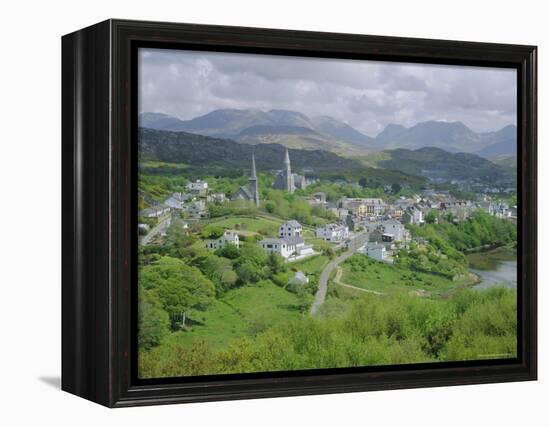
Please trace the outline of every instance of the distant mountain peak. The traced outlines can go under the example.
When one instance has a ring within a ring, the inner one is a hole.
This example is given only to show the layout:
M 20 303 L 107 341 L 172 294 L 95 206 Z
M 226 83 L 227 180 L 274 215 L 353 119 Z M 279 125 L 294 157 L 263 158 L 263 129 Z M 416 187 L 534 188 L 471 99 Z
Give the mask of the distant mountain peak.
M 285 109 L 273 109 L 269 110 L 224 108 L 215 110 L 189 120 L 184 120 L 159 112 L 144 112 L 139 115 L 139 125 L 146 128 L 173 131 L 183 131 L 206 136 L 234 139 L 238 141 L 252 144 L 275 142 L 295 148 L 316 148 L 331 150 L 337 153 L 360 153 L 364 151 L 404 148 L 413 150 L 423 147 L 435 147 L 451 152 L 462 152 L 477 153 L 486 158 L 504 155 L 515 155 L 517 150 L 517 129 L 515 125 L 508 125 L 497 131 L 481 133 L 475 132 L 461 121 L 431 120 L 421 122 L 409 127 L 394 123 L 390 123 L 373 139 L 346 123 L 328 115 L 321 115 L 310 117 L 301 112 Z

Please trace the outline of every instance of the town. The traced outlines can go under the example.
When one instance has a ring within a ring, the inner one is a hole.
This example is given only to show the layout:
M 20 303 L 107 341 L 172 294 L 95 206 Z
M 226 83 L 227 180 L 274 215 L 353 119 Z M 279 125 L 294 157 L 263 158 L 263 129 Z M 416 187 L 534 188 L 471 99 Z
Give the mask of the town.
M 296 322 L 306 329 L 306 318 L 317 319 L 316 327 L 353 314 L 362 301 L 386 309 L 406 297 L 441 304 L 460 290 L 475 287 L 482 280 L 479 271 L 470 267 L 492 268 L 503 260 L 515 261 L 517 208 L 514 197 L 503 186 L 494 191 L 464 193 L 459 186 L 452 187 L 428 184 L 423 188 L 413 188 L 404 183 L 375 184 L 375 188 L 364 188 L 361 183 L 340 178 L 330 179 L 309 167 L 294 171 L 289 150 L 285 150 L 278 168 L 257 170 L 254 153 L 240 176 L 193 175 L 183 166 L 152 162 L 141 176 L 140 203 L 142 207 L 138 214 L 140 261 L 140 294 L 142 311 L 142 375 L 147 376 L 164 376 L 164 358 L 177 354 L 201 355 L 207 373 L 237 369 L 228 362 L 217 362 L 222 350 L 241 339 L 259 339 L 263 331 L 276 331 Z M 447 359 L 427 343 L 428 349 L 419 353 L 418 361 Z M 179 375 L 201 373 L 180 359 L 170 372 Z M 166 348 L 180 348 L 179 353 L 157 353 Z M 504 299 L 514 298 L 514 292 L 494 295 Z M 161 327 L 158 318 L 164 311 L 167 323 Z M 241 355 L 242 363 L 249 363 L 249 355 Z M 270 369 L 278 363 L 274 359 L 269 362 Z M 256 344 L 250 351 L 260 351 Z M 305 367 L 317 362 L 303 362 Z
M 324 211 L 335 221 L 316 224 L 313 230 L 314 237 L 328 243 L 335 249 L 345 248 L 356 236 L 364 236 L 365 241 L 355 251 L 378 261 L 392 262 L 392 257 L 400 249 L 407 247 L 412 238 L 405 225 L 410 224 L 421 226 L 427 221 L 437 223 L 440 218 L 452 218 L 454 222 L 466 220 L 475 210 L 480 209 L 496 217 L 508 219 L 513 222 L 517 220 L 517 207 L 498 200 L 490 194 L 479 194 L 476 200 L 457 199 L 445 191 L 427 189 L 408 197 L 400 196 L 390 201 L 379 198 L 355 198 L 343 197 L 333 202 L 328 201 L 326 193 L 316 192 L 303 198 L 310 206 Z M 143 220 L 138 224 L 142 245 L 157 242 L 164 236 L 167 228 L 175 219 L 186 230 L 190 225 L 201 222 L 207 224 L 211 222 L 208 206 L 228 204 L 237 201 L 246 201 L 257 207 L 261 206 L 255 162 L 253 155 L 248 183 L 230 195 L 210 190 L 208 182 L 198 179 L 187 184 L 184 191 L 173 193 L 160 203 L 141 210 L 138 217 Z M 318 254 L 303 235 L 303 226 L 294 218 L 280 224 L 277 234 L 257 240 L 258 245 L 268 253 L 275 252 L 287 261 L 294 261 Z M 304 176 L 292 172 L 288 149 L 282 163 L 283 169 L 275 173 L 273 188 L 290 193 L 306 188 L 308 184 Z M 214 251 L 227 245 L 239 246 L 239 231 L 227 227 L 215 239 L 204 239 L 204 247 Z

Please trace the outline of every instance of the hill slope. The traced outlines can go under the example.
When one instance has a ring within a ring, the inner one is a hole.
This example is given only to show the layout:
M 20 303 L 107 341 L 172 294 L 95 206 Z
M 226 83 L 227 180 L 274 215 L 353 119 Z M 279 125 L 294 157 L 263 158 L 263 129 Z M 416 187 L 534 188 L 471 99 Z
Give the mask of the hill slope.
M 492 184 L 514 182 L 515 177 L 508 168 L 495 164 L 488 160 L 477 155 L 469 153 L 451 153 L 436 147 L 425 147 L 417 150 L 399 149 L 387 150 L 367 158 L 368 162 L 378 167 L 399 170 L 405 173 L 424 176 L 432 180 L 444 182 L 455 180 L 468 180 L 473 179 L 488 184 Z
M 270 171 L 282 168 L 285 148 L 282 144 L 268 144 L 252 145 L 240 143 L 227 139 L 215 138 L 184 132 L 161 131 L 152 129 L 140 128 L 138 136 L 140 160 L 157 160 L 170 163 L 182 163 L 190 165 L 190 170 L 197 174 L 237 174 L 248 173 L 252 154 L 254 153 L 258 171 Z M 356 180 L 360 177 L 365 176 L 377 179 L 382 183 L 405 183 L 415 186 L 421 186 L 425 184 L 425 178 L 411 175 L 398 171 L 388 171 L 369 167 L 364 165 L 359 161 L 339 156 L 329 151 L 319 150 L 311 150 L 289 149 L 293 172 L 306 172 L 315 176 L 346 178 Z

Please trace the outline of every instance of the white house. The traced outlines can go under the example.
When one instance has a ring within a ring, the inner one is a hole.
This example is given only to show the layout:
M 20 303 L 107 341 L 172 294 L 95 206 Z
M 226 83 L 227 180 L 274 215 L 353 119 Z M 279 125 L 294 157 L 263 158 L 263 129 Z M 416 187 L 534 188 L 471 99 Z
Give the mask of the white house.
M 216 239 L 210 239 L 206 240 L 205 247 L 208 249 L 214 250 L 222 248 L 229 244 L 239 247 L 240 244 L 238 235 L 232 231 L 226 230 L 223 235 Z
M 219 193 L 212 193 L 207 196 L 207 200 L 208 202 L 221 203 L 225 202 L 226 198 L 225 193 L 221 192 L 217 192 Z
M 150 226 L 148 224 L 140 223 L 138 225 L 138 230 L 143 231 L 145 233 L 149 231 L 150 230 Z
M 382 223 L 383 230 L 385 234 L 389 234 L 393 235 L 395 241 L 403 241 L 408 240 L 408 233 L 403 224 L 395 219 L 390 219 Z
M 191 192 L 195 194 L 202 195 L 206 195 L 208 188 L 208 183 L 204 181 L 200 180 L 196 180 L 195 182 L 190 182 L 192 183 L 187 184 L 186 189 Z
M 320 238 L 327 241 L 341 241 L 349 237 L 349 228 L 344 225 L 331 223 L 326 225 L 322 226 L 316 228 L 316 237 Z
M 268 254 L 273 252 L 278 254 L 287 259 L 296 252 L 296 245 L 290 242 L 283 238 L 267 238 L 257 242 Z
M 268 253 L 276 252 L 277 253 L 287 260 L 291 258 L 298 259 L 306 257 L 314 254 L 313 247 L 310 245 L 306 245 L 303 239 L 299 236 L 288 236 L 290 237 L 274 238 L 267 238 L 258 242 L 258 245 Z
M 379 261 L 383 262 L 387 262 L 388 260 L 386 249 L 385 245 L 374 242 L 373 243 L 369 243 L 359 249 L 359 252 L 364 254 L 370 258 Z
M 409 224 L 420 225 L 424 224 L 424 215 L 421 209 L 420 209 L 415 206 L 407 208 L 403 215 L 401 217 L 401 223 L 405 224 Z
M 422 210 L 419 209 L 415 207 L 412 207 L 411 209 L 412 223 L 416 225 L 420 225 L 424 223 L 424 216 Z
M 157 218 L 162 217 L 169 214 L 170 212 L 170 207 L 169 207 L 165 205 L 157 205 L 159 206 L 155 206 L 148 208 L 139 211 L 138 215 L 147 218 Z
M 298 237 L 302 235 L 302 227 L 300 223 L 295 220 L 291 220 L 281 225 L 279 229 L 279 237 L 281 238 L 298 236 Z

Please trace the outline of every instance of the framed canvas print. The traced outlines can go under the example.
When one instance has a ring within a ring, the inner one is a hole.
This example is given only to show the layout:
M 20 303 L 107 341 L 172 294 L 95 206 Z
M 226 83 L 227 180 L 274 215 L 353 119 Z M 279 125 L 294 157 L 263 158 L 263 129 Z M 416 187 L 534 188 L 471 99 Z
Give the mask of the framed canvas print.
M 63 37 L 63 155 L 63 306 L 62 389 L 110 407 L 528 380 L 536 378 L 536 47 L 526 46 L 197 25 L 110 20 Z

